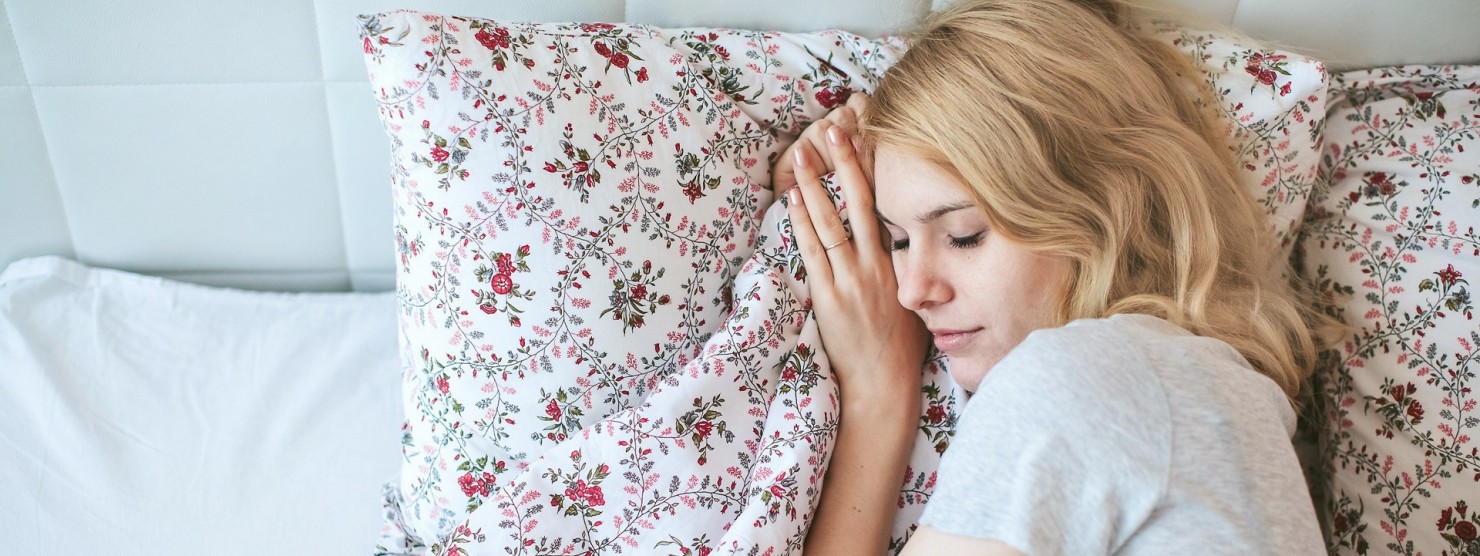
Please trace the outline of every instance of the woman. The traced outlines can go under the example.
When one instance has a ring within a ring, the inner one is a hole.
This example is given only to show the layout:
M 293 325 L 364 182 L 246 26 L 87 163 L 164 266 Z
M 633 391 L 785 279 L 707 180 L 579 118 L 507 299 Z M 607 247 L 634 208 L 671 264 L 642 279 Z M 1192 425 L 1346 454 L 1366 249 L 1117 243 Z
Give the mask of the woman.
M 1280 275 L 1282 266 L 1259 207 L 1239 182 L 1212 118 L 1195 107 L 1196 88 L 1182 54 L 1132 31 L 1115 3 L 1086 0 L 967 0 L 932 16 L 905 56 L 887 74 L 866 109 L 861 96 L 807 133 L 776 171 L 808 273 L 823 342 L 827 350 L 843 394 L 839 436 L 806 553 L 879 554 L 886 550 L 897 495 L 919 415 L 920 365 L 929 341 L 948 356 L 953 378 L 972 394 L 939 470 L 939 483 L 905 554 L 1316 554 L 1324 551 L 1305 483 L 1291 445 L 1295 399 L 1315 352 L 1305 313 Z M 842 184 L 852 235 L 848 234 L 816 177 L 831 169 Z

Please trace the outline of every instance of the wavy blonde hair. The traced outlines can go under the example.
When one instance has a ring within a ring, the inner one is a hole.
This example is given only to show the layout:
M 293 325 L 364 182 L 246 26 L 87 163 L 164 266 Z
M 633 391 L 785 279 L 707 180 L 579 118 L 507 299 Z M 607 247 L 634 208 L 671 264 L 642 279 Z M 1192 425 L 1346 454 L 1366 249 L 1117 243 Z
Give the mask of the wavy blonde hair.
M 1210 92 L 1184 54 L 1135 30 L 1117 2 L 1088 0 L 964 0 L 931 16 L 913 38 L 911 49 L 885 75 L 860 123 L 865 145 L 886 146 L 925 158 L 965 184 L 995 231 L 1033 251 L 1066 258 L 1073 268 L 1055 314 L 1058 323 L 1119 313 L 1142 313 L 1162 317 L 1198 335 L 1224 340 L 1282 388 L 1293 403 L 1313 367 L 1316 350 L 1311 331 L 1313 315 L 1281 274 L 1287 267 L 1261 208 L 1239 179 L 1215 116 L 1199 106 L 1212 106 Z

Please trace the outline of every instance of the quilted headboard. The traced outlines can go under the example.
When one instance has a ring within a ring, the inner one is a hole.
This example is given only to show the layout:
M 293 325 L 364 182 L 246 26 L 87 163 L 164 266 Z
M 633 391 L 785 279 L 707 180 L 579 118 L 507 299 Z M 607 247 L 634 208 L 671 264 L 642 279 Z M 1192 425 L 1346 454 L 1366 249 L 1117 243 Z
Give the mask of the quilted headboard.
M 931 0 L 640 0 L 460 1 L 446 0 L 264 0 L 248 2 L 2 0 L 0 34 L 0 266 L 27 255 L 60 254 L 93 264 L 209 284 L 276 290 L 385 290 L 394 287 L 387 139 L 380 128 L 357 46 L 355 14 L 403 7 L 520 20 L 632 21 L 667 26 L 710 25 L 802 31 L 835 27 L 873 36 L 915 22 L 932 8 Z M 1480 1 L 1430 0 L 1417 5 L 1373 0 L 1177 0 L 1177 4 L 1201 17 L 1327 60 L 1336 69 L 1405 63 L 1480 63 Z

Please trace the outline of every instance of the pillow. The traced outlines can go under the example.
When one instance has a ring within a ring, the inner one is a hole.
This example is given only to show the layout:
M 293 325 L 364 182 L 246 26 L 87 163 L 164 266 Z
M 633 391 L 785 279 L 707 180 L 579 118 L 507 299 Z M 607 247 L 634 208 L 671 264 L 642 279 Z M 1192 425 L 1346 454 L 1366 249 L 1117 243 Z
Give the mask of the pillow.
M 840 104 L 851 90 L 867 89 L 901 49 L 897 40 L 872 41 L 837 32 L 800 35 L 700 29 L 668 31 L 632 25 L 586 24 L 522 24 L 404 12 L 362 17 L 362 47 L 392 146 L 402 347 L 410 365 L 405 371 L 405 463 L 399 487 L 389 493 L 388 511 L 404 520 L 388 525 L 385 548 L 398 551 L 441 539 L 536 459 L 596 422 L 647 401 L 655 388 L 690 365 L 738 304 L 734 278 L 755 247 L 763 211 L 770 205 L 769 170 L 773 159 L 806 124 Z M 728 452 L 759 432 L 736 423 L 720 431 Z M 737 464 L 733 454 L 694 462 L 708 470 Z M 733 360 L 730 374 L 761 369 Z M 826 457 L 819 444 L 808 448 L 818 460 Z
M 1318 174 L 1326 103 L 1327 75 L 1322 62 L 1296 54 L 1260 46 L 1255 41 L 1231 34 L 1198 31 L 1163 22 L 1149 24 L 1148 30 L 1192 57 L 1199 64 L 1204 80 L 1214 93 L 1215 107 L 1227 126 L 1229 145 L 1245 182 L 1268 213 L 1271 226 L 1286 256 L 1292 251 L 1309 196 L 1320 179 Z
M 1480 237 L 1475 231 L 1480 194 L 1480 67 L 1422 66 L 1364 70 L 1336 75 L 1332 91 L 1323 164 L 1331 185 L 1315 196 L 1301 240 L 1304 274 L 1319 286 L 1319 308 L 1353 327 L 1342 343 L 1327 354 L 1314 383 L 1318 436 L 1316 500 L 1334 554 L 1378 552 L 1472 554 L 1479 550 L 1480 515 L 1470 508 L 1480 502 L 1480 461 L 1475 448 L 1480 432 L 1474 383 L 1480 346 L 1480 321 L 1476 321 L 1470 284 L 1480 273 Z
M 470 543 L 505 543 L 543 537 L 633 544 L 641 550 L 664 550 L 673 539 L 608 530 L 619 521 L 606 510 L 640 508 L 653 485 L 694 488 L 725 481 L 729 502 L 686 500 L 684 524 L 651 514 L 647 531 L 698 531 L 681 546 L 789 550 L 804 532 L 828 453 L 831 380 L 824 372 L 812 387 L 806 412 L 775 405 L 788 378 L 781 361 L 807 357 L 825 368 L 825 356 L 806 337 L 806 318 L 785 328 L 769 315 L 782 302 L 807 304 L 799 275 L 784 281 L 768 274 L 783 254 L 785 232 L 764 236 L 783 243 L 746 263 L 761 235 L 771 161 L 808 122 L 824 115 L 852 90 L 867 90 L 904 47 L 897 39 L 869 40 L 837 32 L 800 35 L 713 29 L 666 30 L 634 25 L 512 23 L 405 12 L 363 16 L 361 42 L 393 151 L 406 417 L 403 476 L 387 490 L 383 551 L 459 550 Z M 1271 90 L 1243 87 L 1254 75 L 1209 67 L 1229 110 L 1239 115 L 1239 155 L 1254 168 L 1286 168 L 1300 141 L 1272 138 L 1283 133 L 1305 138 L 1295 124 L 1320 97 L 1286 103 L 1280 99 L 1325 87 L 1319 63 L 1283 54 L 1237 47 L 1178 31 L 1201 41 L 1188 47 L 1217 64 L 1241 64 L 1239 56 L 1282 56 L 1279 67 L 1293 76 Z M 934 485 L 935 464 L 948 445 L 961 396 L 939 361 L 926 365 L 919 441 L 902 487 L 892 547 L 901 548 Z M 731 423 L 675 445 L 637 471 L 612 435 L 643 422 L 707 421 Z M 804 464 L 785 473 L 787 510 L 772 514 L 776 467 L 758 465 L 762 447 L 793 419 L 818 422 L 821 431 L 764 456 Z M 724 343 L 751 329 L 774 335 L 765 357 L 734 355 Z M 708 401 L 743 375 L 756 383 L 707 406 Z M 536 537 L 502 536 L 515 525 Z M 733 521 L 713 529 L 713 510 Z M 1260 195 L 1276 182 L 1256 182 Z
M 55 256 L 13 261 L 0 276 L 0 475 L 0 522 L 7 554 L 282 554 L 366 551 L 373 546 L 365 534 L 378 523 L 376 488 L 397 466 L 398 379 L 395 343 L 395 298 L 390 294 L 281 294 L 213 288 L 87 266 Z
M 758 248 L 735 279 L 736 306 L 720 329 L 682 370 L 662 379 L 641 406 L 617 412 L 581 431 L 530 463 L 441 543 L 432 545 L 432 553 L 504 553 L 532 547 L 538 553 L 612 552 L 611 545 L 644 553 L 797 553 L 801 548 L 820 493 L 832 435 L 837 426 L 838 395 L 808 302 L 808 291 L 784 206 L 778 203 L 768 211 Z M 905 484 L 900 504 L 908 495 L 911 509 L 920 507 L 933 484 Z M 926 382 L 938 390 L 946 376 L 937 359 L 924 368 Z M 927 473 L 911 474 L 909 480 L 926 482 Z M 903 524 L 906 529 L 916 518 L 907 511 Z M 935 456 L 925 443 L 927 448 L 915 458 Z M 925 464 L 931 477 L 937 461 Z M 939 406 L 930 415 L 945 415 Z

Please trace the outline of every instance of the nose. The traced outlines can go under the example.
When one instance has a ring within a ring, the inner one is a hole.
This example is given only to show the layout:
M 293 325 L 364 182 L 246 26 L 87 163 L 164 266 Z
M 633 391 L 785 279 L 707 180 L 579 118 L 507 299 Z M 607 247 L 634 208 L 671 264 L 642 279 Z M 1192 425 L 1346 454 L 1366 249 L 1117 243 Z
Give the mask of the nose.
M 924 257 L 912 256 L 898 260 L 894 266 L 898 287 L 897 297 L 901 305 L 909 310 L 918 312 L 946 302 L 952 298 L 953 292 L 949 278 L 949 273 Z

